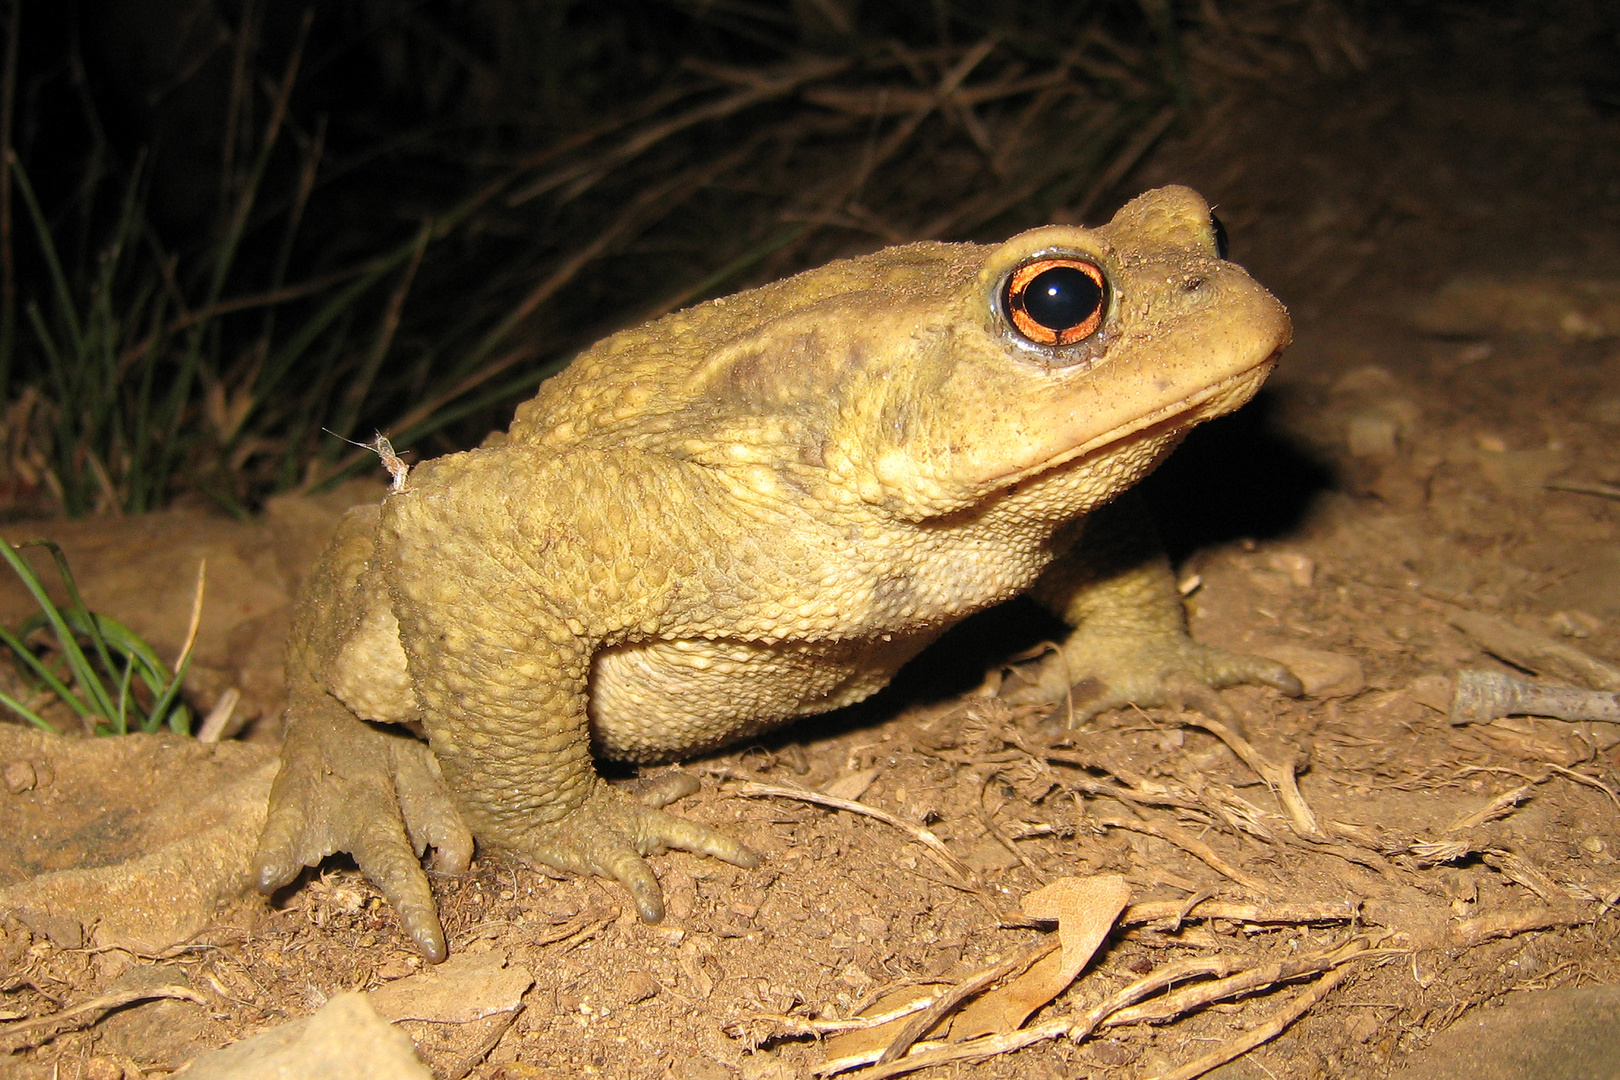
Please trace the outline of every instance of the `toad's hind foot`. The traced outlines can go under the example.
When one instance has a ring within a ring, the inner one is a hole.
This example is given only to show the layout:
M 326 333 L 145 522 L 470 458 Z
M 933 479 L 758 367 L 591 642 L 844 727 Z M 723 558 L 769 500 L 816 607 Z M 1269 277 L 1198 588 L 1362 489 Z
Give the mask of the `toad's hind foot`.
M 280 770 L 273 786 L 267 820 L 254 860 L 256 883 L 260 891 L 269 894 L 291 883 L 303 869 L 338 851 L 347 851 L 399 915 L 402 929 L 426 958 L 438 963 L 448 952 L 432 893 L 420 857 L 431 846 L 434 869 L 457 874 L 466 870 L 473 852 L 473 839 L 439 777 L 427 745 L 409 735 L 359 721 L 329 694 L 297 694 L 289 707 L 289 727 Z
M 653 784 L 640 801 L 600 780 L 585 802 L 555 823 L 532 828 L 514 841 L 500 843 L 518 856 L 555 869 L 594 874 L 616 880 L 628 890 L 643 922 L 659 922 L 665 913 L 661 889 L 644 857 L 672 848 L 707 855 L 748 870 L 760 865 L 760 857 L 745 845 L 708 826 L 658 809 L 691 785 L 678 782 Z
M 1014 673 L 1004 685 L 1001 696 L 1012 705 L 1073 700 L 1073 723 L 1078 724 L 1108 710 L 1128 705 L 1190 707 L 1221 720 L 1234 720 L 1234 713 L 1215 691 L 1231 686 L 1249 684 L 1270 686 L 1292 697 L 1303 693 L 1299 679 L 1284 665 L 1263 657 L 1201 645 L 1179 631 L 1156 634 L 1087 631 L 1083 628 L 1074 632 L 1059 648 Z

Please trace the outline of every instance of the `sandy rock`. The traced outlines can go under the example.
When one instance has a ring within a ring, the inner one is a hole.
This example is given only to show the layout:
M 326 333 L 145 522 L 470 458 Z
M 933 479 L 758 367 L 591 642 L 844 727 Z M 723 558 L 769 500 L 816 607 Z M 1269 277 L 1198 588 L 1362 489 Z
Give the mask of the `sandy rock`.
M 25 761 L 56 776 L 53 785 L 16 792 L 0 788 L 0 811 L 8 825 L 0 835 L 0 909 L 61 944 L 92 927 L 91 944 L 151 954 L 190 938 L 213 922 L 220 907 L 242 895 L 250 883 L 250 859 L 260 831 L 276 762 L 274 748 L 236 743 L 206 744 L 166 735 L 76 740 L 0 724 L 0 762 Z
M 196 1058 L 175 1077 L 187 1080 L 264 1080 L 270 1078 L 340 1080 L 430 1080 L 431 1075 L 416 1057 L 410 1039 L 383 1020 L 360 993 L 344 993 L 333 998 L 317 1013 Z
M 1439 1080 L 1466 1076 L 1475 1080 L 1612 1080 L 1620 1075 L 1620 987 L 1590 986 L 1510 994 L 1501 1007 L 1472 1009 L 1394 1073 L 1395 1080 Z
M 533 976 L 525 967 L 506 967 L 506 954 L 499 950 L 458 953 L 440 965 L 385 984 L 367 995 L 370 1003 L 378 1014 L 391 1021 L 408 1019 L 453 1024 L 465 1024 L 498 1013 L 521 1009 L 521 996 L 533 983 Z

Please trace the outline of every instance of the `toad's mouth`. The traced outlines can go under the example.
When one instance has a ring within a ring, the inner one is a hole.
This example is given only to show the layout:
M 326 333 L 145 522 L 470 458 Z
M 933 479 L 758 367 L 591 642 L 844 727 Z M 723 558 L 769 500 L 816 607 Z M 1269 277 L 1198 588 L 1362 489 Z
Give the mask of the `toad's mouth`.
M 1280 345 L 1260 361 L 1240 371 L 1202 387 L 1174 401 L 1140 414 L 1036 464 L 998 478 L 997 486 L 1010 486 L 1088 456 L 1105 452 L 1134 437 L 1146 433 L 1157 434 L 1182 433 L 1194 426 L 1235 410 L 1252 398 L 1276 365 L 1283 349 Z

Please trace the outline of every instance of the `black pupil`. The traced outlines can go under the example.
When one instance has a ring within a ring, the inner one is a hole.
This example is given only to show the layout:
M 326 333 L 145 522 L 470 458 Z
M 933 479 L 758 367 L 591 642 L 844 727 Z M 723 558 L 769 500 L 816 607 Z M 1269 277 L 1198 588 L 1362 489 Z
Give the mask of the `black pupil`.
M 1036 323 L 1052 331 L 1061 332 L 1084 322 L 1098 310 L 1102 302 L 1102 290 L 1093 278 L 1077 268 L 1066 266 L 1058 266 L 1041 272 L 1028 283 L 1023 296 L 1024 309 Z

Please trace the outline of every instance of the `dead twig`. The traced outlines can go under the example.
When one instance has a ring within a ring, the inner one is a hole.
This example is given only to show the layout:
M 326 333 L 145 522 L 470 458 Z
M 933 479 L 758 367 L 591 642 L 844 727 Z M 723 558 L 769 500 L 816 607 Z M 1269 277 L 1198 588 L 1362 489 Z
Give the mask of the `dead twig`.
M 1370 952 L 1365 940 L 1354 939 L 1336 949 L 1268 963 L 1211 982 L 1199 983 L 1114 1013 L 1103 1022 L 1102 1026 L 1115 1027 L 1138 1023 L 1160 1023 L 1218 1002 L 1249 994 L 1261 989 L 1327 971 Z
M 1483 861 L 1504 876 L 1535 894 L 1538 899 L 1549 904 L 1570 898 L 1570 894 L 1547 874 L 1528 860 L 1509 851 L 1492 848 L 1480 852 Z
M 859 1080 L 883 1080 L 930 1067 L 957 1062 L 972 1063 L 1060 1037 L 1079 1043 L 1103 1026 L 1118 1026 L 1113 1019 L 1140 1001 L 1183 981 L 1214 976 L 1229 986 L 1237 986 L 1230 978 L 1253 984 L 1244 993 L 1320 971 L 1329 973 L 1285 1009 L 1243 1037 L 1247 1040 L 1263 1033 L 1264 1037 L 1231 1053 L 1233 1057 L 1274 1037 L 1340 983 L 1349 972 L 1342 966 L 1352 961 L 1395 954 L 1396 950 L 1370 949 L 1364 941 L 1357 940 L 1330 951 L 1263 966 L 1252 970 L 1275 976 L 1270 984 L 1239 970 L 1237 957 L 1204 957 L 1168 965 L 1124 987 L 1087 1012 L 1000 1034 L 983 1036 L 960 1043 L 918 1048 L 898 1060 L 874 1066 L 859 1073 Z M 819 1077 L 850 1070 L 876 1058 L 875 1050 L 859 1059 L 831 1060 L 814 1070 Z M 1201 1073 L 1178 1071 L 1175 1076 L 1193 1077 Z M 1233 1043 L 1221 1048 L 1224 1052 L 1239 1044 Z
M 1582 925 L 1592 922 L 1596 918 L 1595 914 L 1563 906 L 1553 907 L 1549 906 L 1526 910 L 1497 912 L 1459 921 L 1450 927 L 1448 937 L 1453 945 L 1468 948 L 1493 939 L 1509 937 L 1531 931 Z
M 1174 791 L 1165 785 L 1147 781 L 1141 777 L 1121 776 L 1111 766 L 1092 755 L 1058 749 L 1044 748 L 1037 751 L 1025 750 L 1031 757 L 1053 763 L 1080 768 L 1100 770 L 1118 778 L 1119 783 L 1087 778 L 1060 778 L 1057 782 L 1075 791 L 1092 796 L 1117 799 L 1124 802 L 1146 805 L 1163 806 L 1207 812 L 1210 808 L 1200 800 L 1186 793 Z
M 1192 1080 L 1230 1061 L 1276 1037 L 1296 1020 L 1322 1000 L 1350 975 L 1348 969 L 1341 968 L 1329 972 L 1266 1021 L 1213 1051 L 1168 1073 L 1163 1074 L 1154 1080 Z
M 771 797 L 792 799 L 870 817 L 902 831 L 940 857 L 949 868 L 967 881 L 976 882 L 973 872 L 952 852 L 937 835 L 924 827 L 907 822 L 893 814 L 867 804 L 795 787 L 763 784 L 755 781 L 744 781 L 729 789 L 729 793 L 745 797 L 758 798 Z
M 1474 828 L 1485 823 L 1503 818 L 1531 797 L 1533 785 L 1526 784 L 1497 796 L 1484 806 L 1477 810 L 1459 817 L 1445 827 L 1444 832 L 1455 833 Z
M 1165 920 L 1184 921 L 1220 919 L 1243 924 L 1312 924 L 1354 921 L 1360 910 L 1360 900 L 1290 903 L 1270 905 L 1241 904 L 1205 899 L 1189 906 L 1183 901 L 1152 901 L 1130 905 L 1120 917 L 1119 924 L 1134 926 Z
M 1454 725 L 1481 723 L 1512 715 L 1533 715 L 1568 721 L 1594 721 L 1620 723 L 1620 693 L 1553 685 L 1493 671 L 1465 670 L 1458 673 L 1449 721 Z
M 959 1061 L 977 1062 L 1039 1042 L 1066 1036 L 1077 1042 L 1090 1035 L 1106 1016 L 1177 983 L 1193 978 L 1228 975 L 1236 969 L 1239 962 L 1236 957 L 1201 957 L 1169 964 L 1128 985 L 1077 1018 L 1069 1017 L 1002 1034 L 984 1036 L 959 1044 L 918 1049 L 896 1061 L 875 1067 L 860 1074 L 860 1080 L 881 1080 L 935 1065 Z M 830 1075 L 875 1062 L 880 1051 L 874 1050 L 861 1056 L 828 1061 L 815 1069 L 816 1075 Z
M 1620 486 L 1593 482 L 1569 481 L 1547 481 L 1543 486 L 1549 489 L 1592 495 L 1614 499 L 1620 499 Z
M 823 1019 L 775 1014 L 757 1014 L 746 1019 L 727 1023 L 724 1027 L 726 1033 L 735 1038 L 745 1037 L 750 1024 L 770 1024 L 772 1031 L 766 1039 L 801 1037 L 806 1036 L 820 1038 L 861 1030 L 870 1030 L 929 1008 L 940 999 L 937 994 L 917 998 L 880 1013 L 843 1018 Z
M 1061 943 L 1054 933 L 1035 943 L 1020 953 L 981 971 L 949 989 L 916 1017 L 905 1025 L 877 1059 L 879 1064 L 898 1060 L 920 1039 L 963 1002 L 999 981 L 1017 976 L 1058 949 Z
M 206 1005 L 208 999 L 188 987 L 169 985 L 153 987 L 131 988 L 100 995 L 53 1014 L 0 1025 L 0 1048 L 9 1053 L 52 1037 L 65 1031 L 91 1026 L 112 1010 L 139 1001 L 163 998 L 180 999 Z M 29 1037 L 38 1035 L 37 1039 L 30 1041 Z
M 1228 863 L 1208 845 L 1175 826 L 1122 818 L 1093 819 L 1100 827 L 1123 829 L 1157 837 L 1183 849 L 1229 879 L 1263 896 L 1270 896 L 1274 890 L 1262 880 Z
M 1304 838 L 1317 841 L 1331 840 L 1321 830 L 1311 809 L 1298 788 L 1296 774 L 1299 764 L 1297 759 L 1286 764 L 1275 762 L 1261 754 L 1256 748 L 1227 724 L 1202 714 L 1188 712 L 1179 717 L 1181 723 L 1202 728 L 1221 740 L 1262 779 L 1278 798 L 1295 833 Z
M 1616 810 L 1620 810 L 1620 795 L 1614 790 L 1595 778 L 1551 762 L 1543 762 L 1549 769 L 1558 774 L 1582 784 L 1593 787 L 1603 792 L 1615 806 Z

